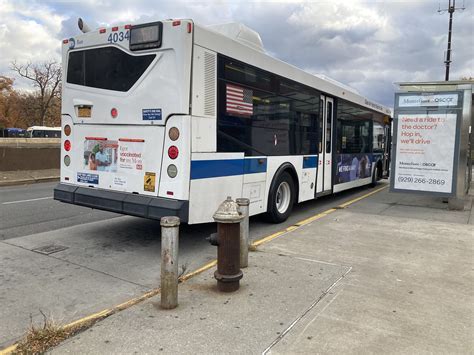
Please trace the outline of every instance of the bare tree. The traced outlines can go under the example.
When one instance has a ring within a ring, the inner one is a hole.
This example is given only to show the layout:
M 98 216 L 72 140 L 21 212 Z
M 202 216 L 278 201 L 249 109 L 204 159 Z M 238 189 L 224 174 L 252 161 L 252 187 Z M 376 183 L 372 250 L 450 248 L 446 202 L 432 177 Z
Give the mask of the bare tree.
M 37 99 L 32 108 L 35 112 L 35 119 L 37 118 L 41 125 L 45 125 L 45 121 L 53 106 L 60 96 L 61 80 L 61 67 L 54 59 L 43 63 L 36 63 L 18 64 L 15 60 L 10 68 L 22 77 L 31 81 L 33 86 L 38 90 L 36 94 Z

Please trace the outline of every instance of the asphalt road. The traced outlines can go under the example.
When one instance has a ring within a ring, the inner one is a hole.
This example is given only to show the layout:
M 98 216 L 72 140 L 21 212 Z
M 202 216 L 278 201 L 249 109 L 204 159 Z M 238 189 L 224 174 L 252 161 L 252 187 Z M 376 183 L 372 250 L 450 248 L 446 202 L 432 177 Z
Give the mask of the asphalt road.
M 0 240 L 6 240 L 12 238 L 24 236 L 32 234 L 50 231 L 81 224 L 118 217 L 117 214 L 69 205 L 53 200 L 53 189 L 57 182 L 50 183 L 42 183 L 27 185 L 4 187 L 0 188 Z
M 160 226 L 158 221 L 119 215 L 61 203 L 52 199 L 54 183 L 41 183 L 32 185 L 0 188 L 0 303 L 2 307 L 0 314 L 0 348 L 9 344 L 21 336 L 30 323 L 30 314 L 34 322 L 41 322 L 43 312 L 60 323 L 66 323 L 118 304 L 159 286 L 160 266 Z M 181 269 L 189 272 L 216 258 L 216 249 L 204 239 L 216 230 L 214 223 L 200 225 L 181 225 L 180 230 L 180 242 L 179 264 Z M 371 190 L 365 187 L 297 205 L 291 217 L 284 223 L 277 225 L 268 223 L 260 215 L 250 218 L 250 238 L 256 240 Z M 38 248 L 53 247 L 57 250 L 50 254 L 39 253 Z

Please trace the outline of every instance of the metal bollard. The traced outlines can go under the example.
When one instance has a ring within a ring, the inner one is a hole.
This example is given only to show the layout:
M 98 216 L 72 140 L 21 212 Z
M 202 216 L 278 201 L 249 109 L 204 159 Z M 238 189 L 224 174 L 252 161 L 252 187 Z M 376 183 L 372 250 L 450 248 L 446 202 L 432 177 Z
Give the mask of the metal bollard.
M 178 303 L 178 260 L 179 238 L 179 232 L 180 218 L 173 216 L 161 217 L 160 226 L 161 224 L 161 307 L 164 309 L 172 309 L 177 307 Z
M 239 282 L 243 275 L 240 269 L 240 223 L 243 218 L 238 211 L 238 205 L 229 197 L 219 207 L 213 216 L 214 219 L 217 223 L 217 240 L 218 252 L 217 269 L 214 274 L 217 281 L 218 290 L 224 292 L 232 292 L 239 289 Z
M 236 201 L 239 207 L 239 213 L 243 216 L 243 220 L 240 223 L 240 268 L 244 268 L 248 267 L 248 256 L 249 234 L 249 208 L 250 200 L 247 198 L 237 198 Z

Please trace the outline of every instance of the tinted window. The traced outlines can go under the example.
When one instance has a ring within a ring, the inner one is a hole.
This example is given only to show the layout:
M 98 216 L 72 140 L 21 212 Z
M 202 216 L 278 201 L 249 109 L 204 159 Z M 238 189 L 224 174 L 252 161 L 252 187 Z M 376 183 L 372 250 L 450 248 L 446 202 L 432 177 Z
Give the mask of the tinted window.
M 324 107 L 324 100 L 322 99 L 320 99 L 320 112 L 319 110 L 320 115 L 319 116 L 321 119 L 318 120 L 319 124 L 318 122 L 319 141 L 318 139 L 319 145 L 318 152 L 322 154 L 323 131 L 323 123 L 324 123 L 322 119 L 323 115 Z
M 373 127 L 373 152 L 376 153 L 383 153 L 384 151 L 384 126 L 376 122 L 374 122 Z
M 317 131 L 317 120 L 319 113 L 319 93 L 314 90 L 304 87 L 276 75 L 230 59 L 220 57 L 219 62 L 218 107 L 219 105 L 217 148 L 219 152 L 243 152 L 247 155 L 293 155 L 316 154 L 318 142 Z
M 114 47 L 106 47 L 94 49 L 71 52 L 69 56 L 67 76 L 67 82 L 69 83 L 91 87 L 119 91 L 128 91 L 142 75 L 154 59 L 155 55 L 134 56 L 130 55 L 119 49 Z
M 332 137 L 332 124 L 333 106 L 332 102 L 327 102 L 327 110 L 326 114 L 327 118 L 326 127 L 326 153 L 331 153 L 331 149 L 332 143 L 331 145 Z
M 341 101 L 337 107 L 337 137 L 338 135 L 337 144 L 337 153 L 341 154 L 356 153 L 368 153 L 372 152 L 372 142 L 373 138 L 371 133 L 372 121 L 377 114 L 367 109 L 345 101 Z

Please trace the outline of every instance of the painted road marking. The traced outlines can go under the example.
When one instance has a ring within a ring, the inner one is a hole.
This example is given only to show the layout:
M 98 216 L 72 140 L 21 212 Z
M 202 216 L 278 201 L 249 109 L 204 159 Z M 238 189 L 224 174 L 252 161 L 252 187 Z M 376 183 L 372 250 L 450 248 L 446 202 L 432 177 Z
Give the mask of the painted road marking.
M 95 322 L 108 317 L 115 313 L 126 309 L 143 301 L 159 294 L 161 289 L 156 288 L 138 297 L 132 299 L 116 306 L 96 313 L 77 320 L 63 326 L 62 329 L 69 329 L 83 325 L 88 322 Z M 332 208 L 298 222 L 293 225 L 271 235 L 258 240 L 252 243 L 251 246 L 257 246 L 268 242 L 276 238 L 298 229 L 303 226 L 314 221 L 326 216 L 338 210 L 336 208 Z M 195 270 L 178 278 L 181 283 L 208 270 L 217 265 L 217 260 L 214 260 Z M 380 188 L 346 202 L 336 207 L 344 208 L 363 199 L 383 190 L 389 186 L 384 186 Z M 19 345 L 15 344 L 0 351 L 0 355 L 10 355 Z M 346 273 L 329 288 L 324 292 L 328 292 L 353 268 L 350 268 Z M 318 301 L 324 297 L 326 293 L 324 293 L 313 306 L 317 304 Z
M 45 197 L 33 199 L 22 200 L 6 202 L 2 203 L 2 205 L 16 204 L 19 203 L 30 202 L 44 200 L 48 199 L 52 199 L 54 197 L 52 196 L 48 196 L 50 197 Z

